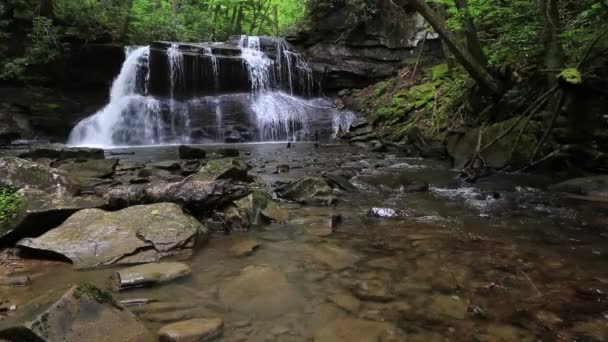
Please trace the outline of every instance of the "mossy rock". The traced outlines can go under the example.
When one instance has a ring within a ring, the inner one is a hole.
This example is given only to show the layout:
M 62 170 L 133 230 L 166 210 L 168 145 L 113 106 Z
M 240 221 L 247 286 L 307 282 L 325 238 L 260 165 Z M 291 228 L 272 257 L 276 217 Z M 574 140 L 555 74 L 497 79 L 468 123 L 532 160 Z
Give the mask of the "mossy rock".
M 201 181 L 211 181 L 227 179 L 242 181 L 248 181 L 247 171 L 248 173 L 248 165 L 236 158 L 223 158 L 209 161 L 198 173 L 192 176 L 192 180 Z
M 313 177 L 303 177 L 296 181 L 289 184 L 278 191 L 280 197 L 294 201 L 302 204 L 319 205 L 330 205 L 336 202 L 336 198 L 332 195 L 332 190 L 325 179 Z
M 432 81 L 438 81 L 449 76 L 449 68 L 447 64 L 441 64 L 431 68 L 431 71 Z
M 0 173 L 2 176 L 0 179 L 0 186 L 7 186 L 16 189 L 29 188 L 43 191 L 53 195 L 64 196 L 70 196 L 78 194 L 81 190 L 81 185 L 71 177 L 69 173 L 37 163 L 23 159 L 10 157 L 0 158 Z

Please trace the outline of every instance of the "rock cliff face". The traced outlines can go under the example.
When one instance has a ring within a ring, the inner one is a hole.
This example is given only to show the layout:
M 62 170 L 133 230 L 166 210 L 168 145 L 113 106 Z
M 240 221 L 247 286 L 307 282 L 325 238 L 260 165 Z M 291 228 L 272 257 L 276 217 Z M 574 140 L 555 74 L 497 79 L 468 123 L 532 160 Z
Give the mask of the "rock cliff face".
M 349 8 L 344 5 L 338 5 L 322 13 L 313 13 L 311 29 L 288 38 L 288 40 L 302 51 L 317 73 L 323 75 L 323 86 L 325 91 L 333 91 L 345 88 L 361 88 L 393 75 L 399 67 L 409 63 L 415 64 L 419 49 L 424 48 L 424 59 L 440 58 L 442 54 L 440 42 L 435 34 L 428 33 L 427 40 L 423 46 L 422 42 L 426 32 L 423 18 L 417 13 L 404 10 L 388 0 L 377 0 L 377 12 L 367 21 L 353 26 Z

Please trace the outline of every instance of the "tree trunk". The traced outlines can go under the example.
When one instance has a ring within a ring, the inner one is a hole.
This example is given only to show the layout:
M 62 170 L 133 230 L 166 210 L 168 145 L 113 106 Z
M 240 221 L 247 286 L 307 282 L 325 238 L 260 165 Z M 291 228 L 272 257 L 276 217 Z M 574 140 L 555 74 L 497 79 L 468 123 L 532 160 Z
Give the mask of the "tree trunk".
M 455 0 L 455 3 L 458 10 L 464 12 L 464 22 L 466 41 L 467 48 L 474 58 L 484 65 L 487 65 L 487 59 L 485 54 L 480 43 L 477 30 L 469 11 L 468 6 L 467 0 Z
M 178 13 L 179 5 L 178 0 L 171 0 L 172 2 L 172 14 L 175 18 L 176 17 Z
M 239 6 L 239 8 L 236 19 L 235 24 L 233 31 L 234 32 L 239 34 L 243 34 L 242 25 L 243 16 L 244 6 Z
M 444 40 L 442 38 L 441 41 L 441 45 L 442 51 L 447 61 L 447 65 L 451 73 L 454 70 L 455 66 L 455 62 L 454 58 Z M 445 21 L 447 17 L 446 9 L 446 5 L 439 5 L 439 15 L 442 20 Z
M 279 35 L 279 24 L 278 9 L 278 5 L 274 5 L 273 8 L 273 19 L 274 35 L 277 36 Z
M 544 62 L 545 68 L 549 70 L 548 75 L 548 84 L 551 86 L 558 82 L 556 76 L 564 66 L 564 53 L 561 45 L 559 41 L 559 35 L 561 28 L 561 23 L 559 15 L 559 0 L 541 0 L 540 2 L 544 25 L 543 33 L 541 38 L 545 52 Z
M 484 65 L 473 57 L 469 52 L 458 43 L 453 33 L 447 27 L 442 19 L 438 15 L 434 13 L 424 0 L 409 0 L 409 2 L 430 24 L 444 41 L 450 50 L 459 62 L 467 71 L 480 87 L 496 95 L 501 95 L 503 88 L 502 83 L 488 72 Z
M 39 16 L 45 17 L 50 19 L 54 19 L 54 0 L 40 0 L 39 5 Z

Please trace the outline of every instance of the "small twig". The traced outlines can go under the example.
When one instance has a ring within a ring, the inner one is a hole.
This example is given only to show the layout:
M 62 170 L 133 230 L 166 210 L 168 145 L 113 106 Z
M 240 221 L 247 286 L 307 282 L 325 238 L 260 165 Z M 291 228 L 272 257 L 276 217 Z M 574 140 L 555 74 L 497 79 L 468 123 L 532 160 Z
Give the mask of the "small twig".
M 528 275 L 521 269 L 518 270 L 521 272 L 531 285 L 536 291 L 539 297 L 540 297 L 544 296 L 542 294 L 534 283 Z
M 556 150 L 544 157 L 526 166 L 525 167 L 511 173 L 516 174 L 525 171 L 530 168 L 535 166 L 551 158 L 555 155 L 561 151 L 561 149 L 558 149 Z

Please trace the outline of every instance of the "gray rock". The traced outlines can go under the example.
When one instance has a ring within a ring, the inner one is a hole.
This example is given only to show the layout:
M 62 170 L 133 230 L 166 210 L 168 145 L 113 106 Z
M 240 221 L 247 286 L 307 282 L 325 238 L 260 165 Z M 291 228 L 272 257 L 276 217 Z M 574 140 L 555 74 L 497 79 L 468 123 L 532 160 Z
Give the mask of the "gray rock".
M 118 164 L 118 159 L 99 159 L 97 160 L 91 160 L 83 162 L 76 162 L 60 165 L 59 169 L 68 172 L 72 177 L 81 178 L 106 178 L 112 176 Z
M 170 160 L 166 161 L 161 161 L 154 163 L 150 164 L 149 166 L 159 169 L 168 171 L 173 172 L 181 171 L 182 167 L 180 163 L 177 161 Z
M 50 229 L 60 224 L 71 215 L 76 212 L 83 209 L 100 208 L 107 204 L 103 199 L 93 196 L 83 197 L 55 196 L 48 194 L 44 191 L 32 189 L 21 189 L 16 194 L 20 197 L 17 213 L 12 219 L 0 223 L 0 241 L 11 243 L 25 237 L 38 236 L 46 232 Z
M 248 179 L 247 173 L 248 171 L 248 166 L 244 163 L 237 159 L 231 158 L 226 158 L 222 159 L 210 160 L 199 172 L 191 176 L 190 179 L 197 181 L 210 181 L 232 179 L 230 180 L 247 181 Z
M 201 149 L 187 146 L 181 144 L 178 148 L 178 154 L 180 159 L 202 159 L 206 158 L 206 151 Z
M 583 177 L 581 178 L 571 179 L 561 183 L 550 186 L 549 190 L 556 192 L 565 192 L 579 195 L 608 197 L 608 175 L 602 175 L 600 176 Z
M 327 181 L 322 178 L 308 177 L 303 177 L 296 181 L 291 183 L 280 189 L 277 192 L 280 197 L 303 204 L 316 205 L 330 205 L 336 202 L 336 198 L 332 194 L 332 190 Z
M 357 191 L 357 188 L 344 177 L 340 175 L 336 174 L 332 174 L 330 173 L 328 174 L 324 174 L 323 177 L 327 179 L 331 185 L 334 185 L 344 190 L 348 191 L 353 192 Z
M 81 187 L 67 172 L 49 167 L 44 165 L 23 159 L 10 157 L 0 158 L 0 173 L 2 176 L 0 179 L 0 185 L 7 186 L 17 189 L 29 188 L 43 191 L 53 195 L 62 196 L 69 196 L 78 194 L 81 190 Z
M 163 258 L 179 254 L 191 254 L 198 241 L 204 239 L 208 233 L 206 228 L 193 217 L 183 212 L 180 206 L 169 203 L 159 203 L 159 204 L 136 206 L 114 212 L 107 212 L 97 209 L 85 209 L 74 214 L 61 225 L 37 238 L 29 238 L 19 241 L 18 246 L 40 251 L 47 251 L 62 255 L 71 260 L 77 268 L 85 268 L 116 264 L 128 264 L 150 262 L 155 262 Z
M 189 180 L 188 181 L 169 183 L 156 183 L 140 184 L 121 186 L 113 188 L 107 192 L 104 196 L 111 208 L 124 208 L 132 205 L 158 203 L 166 202 L 179 204 L 193 211 L 203 211 L 208 212 L 216 208 L 249 195 L 250 191 L 246 186 L 225 181 L 208 182 Z
M 162 263 L 153 263 L 140 265 L 117 271 L 112 275 L 111 280 L 113 290 L 118 291 L 139 287 L 150 286 L 165 283 L 191 274 L 192 270 L 187 264 L 176 262 L 164 262 Z
M 160 342 L 193 342 L 191 341 L 202 342 L 211 341 L 220 337 L 223 333 L 224 323 L 222 319 L 217 318 L 213 319 L 194 319 L 170 324 L 161 328 L 158 333 Z
M 0 106 L 0 144 L 7 144 L 14 140 L 29 138 L 34 135 L 29 118 L 27 116 L 25 111 L 7 103 L 2 103 Z
M 30 151 L 24 153 L 19 156 L 22 158 L 27 158 L 34 159 L 45 158 L 62 160 L 69 159 L 83 159 L 87 160 L 94 159 L 104 159 L 105 157 L 103 149 L 91 148 L 73 148 L 67 147 L 63 144 L 42 144 L 40 145 L 35 145 L 31 146 Z
M 73 287 L 63 294 L 56 290 L 46 295 L 30 301 L 27 305 L 21 308 L 12 316 L 0 323 L 0 339 L 7 339 L 11 341 L 88 341 L 111 342 L 146 342 L 152 340 L 152 335 L 134 315 L 112 299 L 110 295 L 88 284 L 82 284 Z

